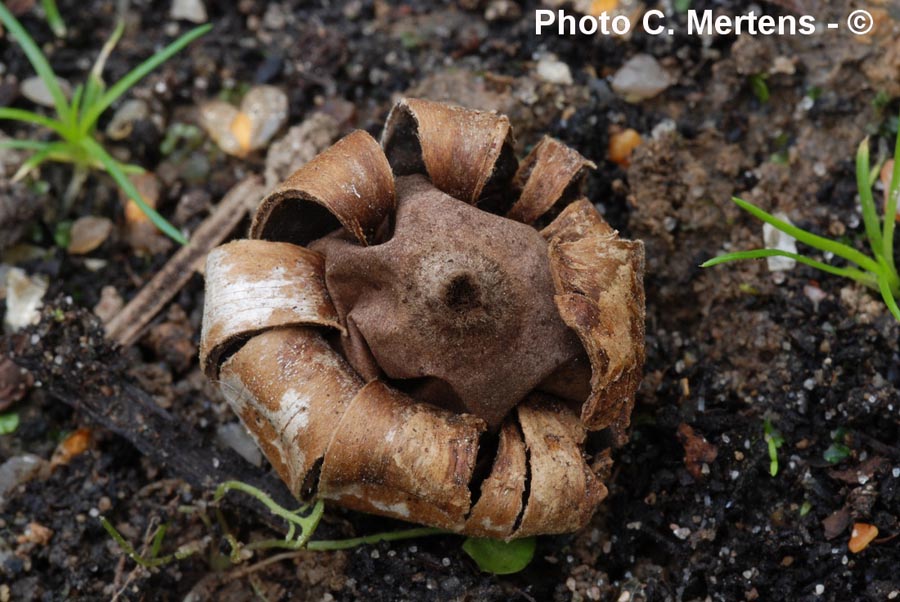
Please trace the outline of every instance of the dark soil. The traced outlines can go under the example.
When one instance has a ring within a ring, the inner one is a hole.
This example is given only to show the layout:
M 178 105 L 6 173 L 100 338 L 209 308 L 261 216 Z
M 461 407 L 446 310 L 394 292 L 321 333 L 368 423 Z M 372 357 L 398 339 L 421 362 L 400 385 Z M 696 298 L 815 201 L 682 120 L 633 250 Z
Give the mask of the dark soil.
M 588 528 L 574 535 L 540 538 L 534 562 L 520 574 L 500 578 L 480 573 L 454 537 L 434 537 L 326 553 L 305 553 L 247 572 L 263 556 L 229 567 L 220 524 L 199 519 L 212 488 L 192 486 L 97 421 L 76 399 L 61 402 L 52 382 L 39 382 L 9 409 L 21 417 L 16 432 L 0 437 L 0 461 L 28 452 L 49 460 L 60 442 L 79 427 L 91 428 L 92 443 L 86 451 L 0 499 L 0 600 L 459 600 L 900 600 L 900 328 L 877 298 L 852 283 L 801 266 L 775 275 L 760 261 L 701 270 L 697 265 L 720 252 L 761 246 L 761 226 L 728 201 L 735 194 L 788 215 L 795 224 L 866 249 L 852 169 L 856 144 L 870 134 L 875 156 L 892 144 L 900 95 L 900 14 L 889 0 L 869 2 L 882 20 L 865 42 L 833 30 L 809 37 L 650 36 L 638 31 L 629 38 L 534 36 L 532 0 L 512 20 L 486 20 L 490 2 L 328 2 L 205 2 L 215 30 L 138 84 L 129 95 L 146 100 L 152 113 L 121 143 L 109 143 L 119 157 L 153 170 L 164 183 L 158 209 L 192 230 L 235 181 L 264 168 L 264 152 L 240 160 L 227 156 L 206 138 L 166 156 L 159 145 L 174 122 L 196 123 L 196 103 L 216 95 L 234 99 L 255 82 L 279 86 L 290 96 L 290 126 L 320 109 L 335 116 L 343 132 L 358 126 L 376 134 L 395 97 L 406 92 L 506 112 L 512 120 L 521 152 L 549 131 L 599 164 L 587 188 L 615 228 L 647 243 L 647 364 L 628 443 L 616 452 L 609 497 Z M 123 224 L 123 208 L 111 180 L 93 174 L 70 215 L 58 215 L 57 203 L 71 172 L 66 165 L 47 165 L 36 184 L 0 184 L 3 261 L 50 278 L 42 333 L 57 319 L 53 340 L 6 337 L 32 345 L 31 357 L 51 365 L 58 355 L 73 376 L 93 366 L 148 392 L 161 407 L 213 446 L 218 425 L 235 420 L 217 391 L 201 376 L 195 358 L 203 301 L 203 277 L 196 275 L 135 347 L 111 352 L 92 340 L 89 314 L 107 285 L 129 300 L 172 253 L 138 254 L 118 229 L 88 260 L 54 244 L 59 221 L 100 214 Z M 70 31 L 66 41 L 55 41 L 35 9 L 20 15 L 62 77 L 79 83 L 115 24 L 115 2 L 60 1 Z M 106 68 L 110 82 L 190 25 L 168 19 L 169 2 L 133 1 L 127 13 L 128 29 Z M 611 92 L 606 78 L 638 51 L 654 55 L 676 81 L 662 95 L 631 105 Z M 189 543 L 201 549 L 194 557 L 152 569 L 139 568 L 110 538 L 99 523 L 101 513 L 139 548 L 148 544 L 157 525 L 168 524 L 164 554 Z M 32 108 L 16 91 L 32 72 L 19 47 L 4 37 L 0 52 L 0 103 Z M 319 536 L 340 537 L 391 530 L 400 523 L 330 508 Z M 225 517 L 242 541 L 278 536 L 258 514 L 226 502 Z M 837 0 L 827 9 L 803 0 L 774 0 L 761 5 L 768 15 L 810 10 L 822 21 L 848 15 L 854 2 Z M 606 160 L 609 137 L 617 126 L 637 129 L 644 139 L 627 169 Z M 535 60 L 551 52 L 570 67 L 573 85 L 546 84 L 535 75 Z M 879 537 L 858 555 L 847 548 L 854 522 L 876 525 Z M 763 421 L 783 435 L 777 475 L 771 476 Z M 743 15 L 751 2 L 694 0 L 691 8 Z M 769 72 L 766 103 L 755 94 L 749 77 Z M 15 137 L 41 136 L 21 124 L 2 122 L 2 132 Z M 28 535 L 31 522 L 52 530 L 49 540 Z M 23 254 L 23 244 L 45 250 Z

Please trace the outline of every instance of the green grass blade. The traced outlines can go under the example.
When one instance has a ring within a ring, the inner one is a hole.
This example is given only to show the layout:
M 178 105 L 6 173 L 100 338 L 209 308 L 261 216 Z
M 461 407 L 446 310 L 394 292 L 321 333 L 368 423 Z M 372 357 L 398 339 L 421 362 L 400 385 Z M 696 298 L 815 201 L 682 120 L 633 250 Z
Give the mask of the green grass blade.
M 143 213 L 145 213 L 154 225 L 171 238 L 181 244 L 187 244 L 187 240 L 180 231 L 167 221 L 154 209 L 147 204 L 122 169 L 117 161 L 110 156 L 98 143 L 91 138 L 87 138 L 82 141 L 82 145 L 89 154 L 100 162 L 110 175 L 122 189 L 129 198 L 134 200 Z
M 44 147 L 27 159 L 18 169 L 11 179 L 12 182 L 16 182 L 22 179 L 44 162 L 49 159 L 56 160 L 72 160 L 66 157 L 68 147 L 66 143 L 62 142 L 56 142 L 54 143 L 44 143 Z
M 900 308 L 897 303 L 896 299 L 890 286 L 886 280 L 881 277 L 878 281 L 879 289 L 885 302 L 895 319 L 900 323 Z
M 900 196 L 900 128 L 899 126 L 895 144 L 894 161 L 891 180 L 888 191 L 888 195 L 884 213 L 884 227 L 882 241 L 883 255 L 887 261 L 895 281 L 897 278 L 897 271 L 893 255 L 894 249 L 893 245 L 894 239 L 895 223 L 897 212 L 898 196 Z
M 866 137 L 859 145 L 856 156 L 856 176 L 866 234 L 873 252 L 876 259 L 882 254 L 882 235 L 870 181 L 870 166 L 869 141 Z
M 0 149 L 31 150 L 36 151 L 40 151 L 46 148 L 51 143 L 42 141 L 30 140 L 7 139 L 3 140 L 0 140 Z
M 53 99 L 57 114 L 61 121 L 67 121 L 70 111 L 67 102 L 55 74 L 46 58 L 37 45 L 21 24 L 3 3 L 0 3 L 0 20 L 12 36 L 17 40 L 38 76 L 44 81 Z
M 853 268 L 845 268 L 833 266 L 796 253 L 773 249 L 758 249 L 724 254 L 708 260 L 700 265 L 701 269 L 733 261 L 774 257 L 784 257 L 792 259 L 798 262 L 825 272 L 854 280 L 873 288 L 878 288 L 875 275 Z
M 73 93 L 70 105 L 71 114 L 70 115 L 70 124 L 78 127 L 76 123 L 85 89 L 84 84 L 78 84 Z
M 124 22 L 119 19 L 112 34 L 104 44 L 88 75 L 84 103 L 84 112 L 90 110 L 95 104 L 105 88 L 102 75 L 106 63 L 113 50 L 124 33 Z M 86 128 L 86 132 L 91 128 Z
M 740 207 L 758 219 L 767 223 L 781 231 L 793 237 L 798 241 L 823 251 L 830 252 L 856 264 L 865 270 L 876 273 L 882 270 L 876 261 L 860 252 L 846 245 L 814 234 L 785 222 L 766 212 L 753 204 L 734 196 L 732 200 Z
M 206 33 L 213 27 L 209 23 L 198 27 L 186 33 L 162 50 L 146 60 L 127 74 L 107 91 L 86 110 L 82 123 L 82 131 L 86 132 L 99 118 L 102 112 L 145 76 L 193 41 Z
M 68 132 L 64 124 L 54 119 L 28 110 L 9 107 L 0 107 L 0 120 L 12 120 L 35 124 L 52 130 L 61 136 L 66 137 Z
M 44 10 L 48 24 L 55 35 L 60 38 L 65 37 L 67 32 L 65 24 L 60 14 L 55 0 L 42 0 L 42 6 Z

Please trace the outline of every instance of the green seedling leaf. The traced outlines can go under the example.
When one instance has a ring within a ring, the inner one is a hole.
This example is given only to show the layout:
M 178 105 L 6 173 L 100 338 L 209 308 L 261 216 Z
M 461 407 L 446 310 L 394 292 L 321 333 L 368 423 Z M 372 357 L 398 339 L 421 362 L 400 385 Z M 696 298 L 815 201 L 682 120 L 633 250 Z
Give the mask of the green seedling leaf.
M 767 103 L 770 98 L 770 92 L 766 80 L 767 76 L 764 74 L 755 74 L 750 76 L 749 81 L 754 94 L 761 103 Z
M 831 435 L 833 443 L 823 454 L 824 459 L 830 463 L 835 464 L 840 462 L 850 456 L 851 452 L 850 448 L 845 443 L 847 432 L 844 427 L 838 427 Z
M 676 12 L 680 14 L 683 14 L 687 13 L 691 6 L 693 0 L 675 0 L 673 6 Z
M 800 517 L 805 517 L 810 512 L 812 508 L 812 504 L 809 500 L 805 500 L 800 507 L 799 512 Z
M 849 457 L 851 452 L 848 446 L 840 443 L 834 443 L 824 452 L 823 456 L 826 461 L 832 464 L 836 464 Z
M 770 420 L 764 420 L 764 439 L 767 443 L 768 453 L 770 460 L 770 475 L 773 477 L 777 475 L 779 468 L 778 454 L 777 450 L 783 445 L 784 439 L 780 433 L 775 429 Z
M 67 32 L 65 24 L 60 14 L 55 0 L 42 0 L 42 6 L 44 10 L 48 24 L 55 35 L 60 38 L 65 37 Z
M 4 435 L 13 433 L 19 425 L 20 419 L 18 413 L 14 412 L 9 412 L 11 413 L 0 414 L 0 435 Z
M 71 237 L 71 230 L 73 223 L 71 220 L 63 220 L 58 222 L 57 223 L 53 235 L 55 244 L 62 249 L 66 249 L 70 243 Z
M 491 539 L 469 537 L 463 544 L 463 549 L 476 563 L 482 571 L 498 575 L 513 574 L 521 571 L 530 563 L 534 556 L 537 540 L 533 537 L 518 539 L 507 542 Z
M 81 121 L 81 128 L 84 133 L 92 127 L 103 112 L 108 107 L 150 72 L 176 54 L 193 41 L 211 30 L 212 25 L 206 24 L 193 29 L 182 36 L 143 62 L 113 85 L 104 93 L 89 107 L 85 107 L 84 115 Z

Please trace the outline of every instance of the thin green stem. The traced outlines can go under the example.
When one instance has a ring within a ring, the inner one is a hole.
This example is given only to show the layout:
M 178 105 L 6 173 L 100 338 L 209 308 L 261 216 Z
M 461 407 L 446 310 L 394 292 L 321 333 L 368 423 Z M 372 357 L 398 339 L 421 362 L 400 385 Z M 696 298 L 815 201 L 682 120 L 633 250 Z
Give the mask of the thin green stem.
M 435 528 L 422 527 L 390 532 L 380 533 L 360 537 L 337 540 L 321 540 L 311 541 L 306 545 L 307 549 L 314 551 L 327 551 L 348 549 L 363 545 L 368 545 L 377 543 L 383 541 L 392 541 L 437 535 L 452 534 L 451 532 Z
M 833 266 L 796 253 L 773 249 L 758 249 L 724 254 L 708 260 L 699 266 L 705 268 L 732 261 L 773 257 L 786 257 L 822 271 L 854 280 L 876 290 L 878 289 L 877 279 L 875 275 L 855 268 Z
M 733 202 L 752 215 L 793 237 L 797 240 L 820 250 L 830 252 L 856 264 L 865 270 L 875 273 L 881 271 L 876 261 L 851 247 L 811 233 L 777 218 L 761 209 L 755 205 L 736 197 L 732 197 Z
M 0 21 L 9 31 L 12 37 L 19 43 L 32 66 L 37 74 L 44 82 L 52 97 L 57 114 L 61 121 L 67 122 L 70 110 L 63 92 L 55 74 L 46 58 L 37 45 L 21 24 L 3 3 L 0 3 Z
M 304 506 L 296 512 L 288 510 L 277 503 L 263 491 L 248 484 L 238 481 L 226 481 L 218 486 L 214 495 L 214 502 L 219 502 L 230 490 L 237 490 L 252 496 L 265 505 L 271 513 L 287 521 L 289 525 L 300 526 L 301 532 L 297 539 L 291 541 L 299 543 L 301 547 L 307 542 L 317 527 L 324 512 L 324 505 L 323 501 L 318 501 L 307 516 L 301 516 L 299 512 L 305 512 L 308 507 Z M 288 533 L 293 536 L 293 529 Z
M 81 123 L 81 132 L 87 133 L 103 112 L 107 108 L 145 76 L 193 41 L 208 32 L 212 26 L 207 24 L 198 27 L 188 32 L 166 47 L 143 62 L 127 74 L 94 102 L 90 107 L 86 107 Z
M 151 553 L 149 557 L 145 557 L 139 554 L 134 548 L 105 517 L 101 516 L 99 520 L 102 526 L 130 558 L 138 564 L 146 568 L 155 568 L 166 564 L 174 560 L 181 560 L 192 555 L 195 550 L 182 548 L 171 554 L 161 557 L 157 557 L 166 529 L 165 525 L 161 526 L 155 535 L 151 546 Z

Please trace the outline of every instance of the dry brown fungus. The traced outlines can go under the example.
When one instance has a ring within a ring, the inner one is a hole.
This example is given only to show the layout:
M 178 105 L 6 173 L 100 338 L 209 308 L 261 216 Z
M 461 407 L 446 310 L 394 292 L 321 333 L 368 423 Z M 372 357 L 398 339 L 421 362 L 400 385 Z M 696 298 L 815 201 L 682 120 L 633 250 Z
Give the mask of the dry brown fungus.
M 300 498 L 320 497 L 351 508 L 479 536 L 511 538 L 576 530 L 585 524 L 607 492 L 601 477 L 609 470 L 609 447 L 622 442 L 641 374 L 644 336 L 643 245 L 621 239 L 581 194 L 585 172 L 594 164 L 556 140 L 545 137 L 520 164 L 514 155 L 507 117 L 415 99 L 399 101 L 390 114 L 380 144 L 363 131 L 354 131 L 296 172 L 261 202 L 249 238 L 224 245 L 209 253 L 201 362 L 293 493 Z M 584 454 L 588 431 L 600 444 L 593 459 Z

